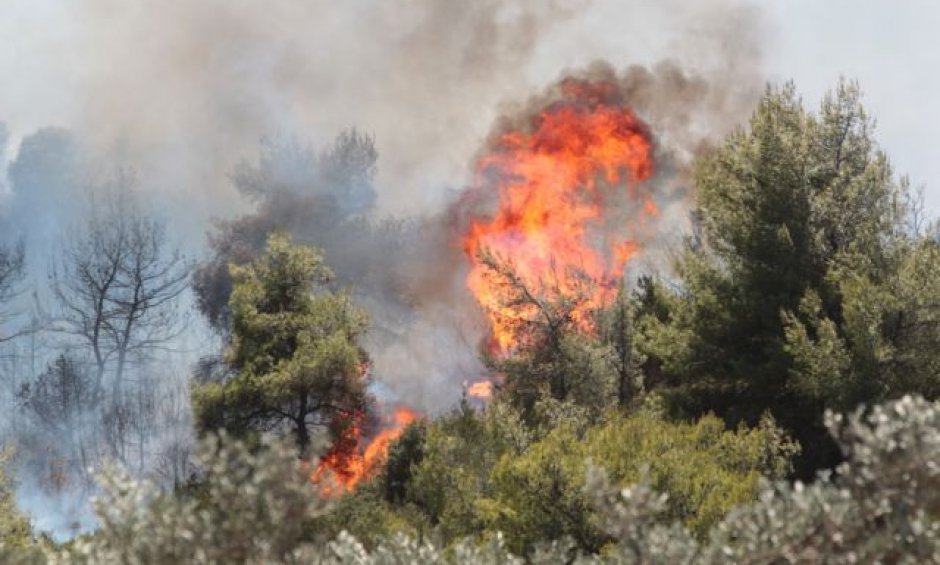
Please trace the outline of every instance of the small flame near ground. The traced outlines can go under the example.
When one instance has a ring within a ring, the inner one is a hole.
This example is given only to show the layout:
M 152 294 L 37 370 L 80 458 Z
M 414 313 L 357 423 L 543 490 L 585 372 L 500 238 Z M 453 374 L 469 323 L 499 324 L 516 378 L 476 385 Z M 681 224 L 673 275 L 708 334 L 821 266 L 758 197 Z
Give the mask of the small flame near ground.
M 365 413 L 354 413 L 347 421 L 342 423 L 341 431 L 328 452 L 323 456 L 311 476 L 311 481 L 320 486 L 321 493 L 328 497 L 334 497 L 353 490 L 363 481 L 374 477 L 386 460 L 389 445 L 402 434 L 405 428 L 419 417 L 417 413 L 406 407 L 400 406 L 383 419 L 382 426 L 378 433 L 367 441 L 362 436 L 362 425 Z
M 638 194 L 637 186 L 652 176 L 654 167 L 652 137 L 648 127 L 623 102 L 616 84 L 572 79 L 560 82 L 557 96 L 534 114 L 527 126 L 504 131 L 494 138 L 490 151 L 477 160 L 477 191 L 496 194 L 497 210 L 472 219 L 461 240 L 471 265 L 466 283 L 488 317 L 497 352 L 508 352 L 518 341 L 518 328 L 524 326 L 526 320 L 536 315 L 531 305 L 507 305 L 505 286 L 495 281 L 483 257 L 487 255 L 509 263 L 515 275 L 530 290 L 552 296 L 574 294 L 587 278 L 598 286 L 574 318 L 587 321 L 587 313 L 612 301 L 626 264 L 641 248 L 631 237 L 631 225 L 610 226 L 606 206 L 613 190 L 626 190 L 630 198 L 639 203 L 632 214 L 637 223 L 659 216 L 655 202 L 647 195 Z
M 465 385 L 467 396 L 481 400 L 487 401 L 492 399 L 494 391 L 494 385 L 492 381 L 488 380 L 482 380 Z

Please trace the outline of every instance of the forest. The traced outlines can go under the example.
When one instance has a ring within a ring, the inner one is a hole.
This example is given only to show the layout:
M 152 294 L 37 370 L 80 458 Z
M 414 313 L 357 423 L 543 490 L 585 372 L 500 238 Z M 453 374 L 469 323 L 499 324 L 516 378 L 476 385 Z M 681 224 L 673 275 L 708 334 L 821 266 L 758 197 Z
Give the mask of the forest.
M 558 82 L 522 125 L 502 124 L 478 164 L 487 180 L 451 211 L 458 235 L 434 221 L 376 220 L 360 214 L 375 200 L 373 181 L 378 156 L 373 136 L 349 129 L 321 152 L 288 143 L 265 146 L 257 163 L 244 163 L 230 177 L 255 208 L 238 218 L 216 222 L 202 257 L 188 257 L 166 220 L 134 195 L 135 175 L 122 169 L 97 191 L 84 216 L 51 250 L 45 289 L 28 289 L 28 243 L 9 238 L 0 252 L 0 298 L 4 305 L 4 381 L 11 404 L 0 496 L 0 559 L 5 563 L 656 563 L 939 562 L 940 554 L 940 231 L 925 212 L 922 192 L 896 171 L 878 144 L 857 83 L 843 79 L 811 110 L 791 82 L 766 87 L 747 119 L 719 141 L 697 151 L 688 168 L 692 202 L 679 243 L 663 251 L 661 269 L 627 269 L 659 213 L 655 185 L 663 149 L 612 82 L 582 77 Z M 414 265 L 441 260 L 427 241 L 456 239 L 477 322 L 487 330 L 475 353 L 482 372 L 447 409 L 426 414 L 376 388 L 369 337 L 399 318 L 375 307 L 407 312 L 435 280 L 411 276 Z M 35 524 L 15 493 L 25 484 L 45 493 L 85 493 L 93 502 L 92 525 L 62 536 Z M 67 173 L 68 137 L 52 131 L 33 141 L 47 153 L 24 146 L 8 173 L 21 187 Z M 630 227 L 604 227 L 604 254 L 583 222 L 610 193 L 628 186 Z M 181 371 L 166 355 L 197 322 L 207 326 L 211 347 Z

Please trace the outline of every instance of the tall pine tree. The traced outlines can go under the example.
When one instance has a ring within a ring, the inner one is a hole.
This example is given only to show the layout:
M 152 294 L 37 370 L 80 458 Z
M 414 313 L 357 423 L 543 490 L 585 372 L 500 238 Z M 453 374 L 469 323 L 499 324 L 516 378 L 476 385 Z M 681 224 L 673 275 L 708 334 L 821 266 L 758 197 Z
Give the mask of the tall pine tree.
M 674 410 L 689 416 L 715 410 L 731 423 L 756 422 L 767 409 L 804 445 L 799 469 L 805 475 L 838 461 L 839 453 L 822 426 L 823 409 L 845 410 L 915 391 L 935 398 L 940 390 L 940 265 L 936 241 L 910 228 L 910 187 L 894 175 L 887 158 L 873 139 L 873 120 L 865 113 L 857 84 L 843 81 L 823 101 L 819 113 L 807 113 L 792 84 L 766 90 L 747 126 L 732 133 L 722 145 L 698 162 L 695 174 L 701 237 L 691 242 L 677 260 L 678 292 L 653 284 L 641 289 L 643 347 L 661 376 Z

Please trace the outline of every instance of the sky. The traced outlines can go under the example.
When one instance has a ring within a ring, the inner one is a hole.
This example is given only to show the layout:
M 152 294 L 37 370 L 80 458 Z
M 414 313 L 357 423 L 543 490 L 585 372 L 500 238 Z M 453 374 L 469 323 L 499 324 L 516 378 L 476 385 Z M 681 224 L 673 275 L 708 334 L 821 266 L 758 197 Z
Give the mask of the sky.
M 878 122 L 877 137 L 900 173 L 909 174 L 913 184 L 924 186 L 928 205 L 934 215 L 940 213 L 940 144 L 936 140 L 940 114 L 940 2 L 924 0 L 889 1 L 857 0 L 781 0 L 764 2 L 767 16 L 777 30 L 768 45 L 766 68 L 772 80 L 793 78 L 807 102 L 815 103 L 839 75 L 858 79 L 864 91 L 866 104 Z

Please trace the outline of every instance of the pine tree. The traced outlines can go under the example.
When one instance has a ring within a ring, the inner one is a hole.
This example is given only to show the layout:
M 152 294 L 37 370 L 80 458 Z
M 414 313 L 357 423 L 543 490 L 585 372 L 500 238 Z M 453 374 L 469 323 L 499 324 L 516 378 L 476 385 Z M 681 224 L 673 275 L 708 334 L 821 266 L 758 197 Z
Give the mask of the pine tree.
M 285 428 L 292 433 L 302 454 L 310 447 L 312 426 L 330 426 L 333 422 L 362 412 L 367 407 L 366 374 L 368 357 L 357 342 L 366 329 L 366 315 L 343 293 L 330 290 L 328 284 L 332 276 L 319 253 L 310 248 L 292 244 L 286 235 L 276 234 L 268 238 L 266 254 L 245 267 L 231 267 L 234 287 L 230 303 L 232 314 L 232 342 L 227 354 L 227 362 L 234 373 L 227 381 L 198 383 L 194 390 L 194 403 L 198 424 L 203 429 L 224 428 L 238 435 Z
M 792 85 L 768 89 L 746 127 L 733 132 L 720 147 L 700 160 L 695 171 L 701 238 L 689 244 L 676 263 L 680 290 L 672 292 L 660 285 L 648 285 L 641 291 L 643 347 L 664 375 L 656 380 L 667 384 L 673 408 L 690 416 L 715 410 L 733 424 L 743 421 L 753 424 L 768 409 L 804 446 L 801 472 L 809 476 L 816 468 L 833 465 L 841 456 L 821 424 L 824 409 L 844 410 L 913 392 L 936 398 L 939 384 L 940 333 L 937 243 L 908 228 L 909 186 L 895 177 L 886 156 L 873 141 L 873 121 L 865 112 L 856 83 L 843 81 L 824 99 L 818 114 L 806 112 Z

